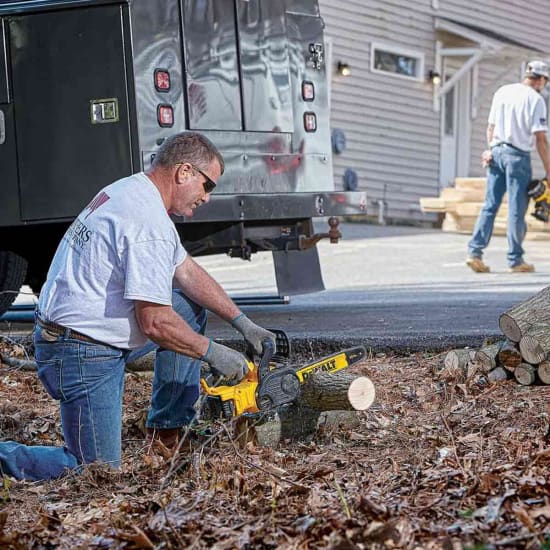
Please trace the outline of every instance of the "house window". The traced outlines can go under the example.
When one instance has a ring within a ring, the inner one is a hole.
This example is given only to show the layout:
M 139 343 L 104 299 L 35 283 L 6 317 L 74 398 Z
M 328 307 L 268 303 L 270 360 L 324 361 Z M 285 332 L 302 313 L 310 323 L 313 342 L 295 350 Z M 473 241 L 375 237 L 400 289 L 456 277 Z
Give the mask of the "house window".
M 399 77 L 420 80 L 424 80 L 424 54 L 395 46 L 392 46 L 372 43 L 371 48 L 371 71 L 387 74 Z

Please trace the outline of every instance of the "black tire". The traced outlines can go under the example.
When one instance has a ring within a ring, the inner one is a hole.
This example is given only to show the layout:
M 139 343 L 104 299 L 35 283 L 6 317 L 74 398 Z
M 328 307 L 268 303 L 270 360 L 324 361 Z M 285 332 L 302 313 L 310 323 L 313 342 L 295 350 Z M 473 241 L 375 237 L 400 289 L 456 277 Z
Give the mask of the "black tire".
M 27 261 L 20 256 L 10 251 L 0 251 L 0 316 L 9 309 L 11 305 L 18 295 L 19 291 L 25 280 L 27 265 Z

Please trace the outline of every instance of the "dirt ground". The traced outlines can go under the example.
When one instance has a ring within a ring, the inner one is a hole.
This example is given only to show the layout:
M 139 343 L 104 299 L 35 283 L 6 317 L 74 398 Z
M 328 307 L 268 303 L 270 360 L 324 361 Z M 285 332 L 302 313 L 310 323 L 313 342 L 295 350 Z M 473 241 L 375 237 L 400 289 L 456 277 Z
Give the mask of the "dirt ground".
M 254 445 L 240 446 L 231 439 L 231 423 L 198 427 L 176 456 L 148 449 L 143 439 L 143 421 L 150 393 L 150 378 L 140 374 L 126 374 L 123 469 L 116 473 L 94 465 L 79 476 L 73 474 L 56 481 L 37 483 L 3 478 L 0 518 L 0 548 L 100 548 L 327 549 L 339 550 L 388 548 L 429 549 L 550 548 L 550 386 L 521 386 L 510 380 L 492 385 L 481 375 L 466 381 L 440 376 L 443 354 L 375 355 L 352 369 L 373 379 L 377 394 L 372 408 L 358 413 L 359 427 L 321 426 L 311 442 L 284 442 L 274 449 Z M 0 438 L 40 445 L 62 444 L 56 404 L 45 393 L 35 374 L 0 366 Z

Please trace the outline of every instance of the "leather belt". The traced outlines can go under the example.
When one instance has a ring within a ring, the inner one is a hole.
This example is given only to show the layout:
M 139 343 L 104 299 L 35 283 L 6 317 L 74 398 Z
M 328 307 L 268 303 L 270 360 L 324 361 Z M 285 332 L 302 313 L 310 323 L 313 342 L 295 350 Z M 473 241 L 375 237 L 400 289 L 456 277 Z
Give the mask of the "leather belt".
M 519 148 L 508 142 L 499 142 L 492 147 L 495 147 L 505 145 L 517 151 L 525 154 L 529 154 L 530 152 Z
M 68 328 L 53 322 L 45 320 L 38 316 L 37 315 L 36 321 L 39 326 L 55 334 L 69 338 L 76 339 L 84 342 L 103 345 L 107 345 L 103 343 L 85 335 L 73 329 Z

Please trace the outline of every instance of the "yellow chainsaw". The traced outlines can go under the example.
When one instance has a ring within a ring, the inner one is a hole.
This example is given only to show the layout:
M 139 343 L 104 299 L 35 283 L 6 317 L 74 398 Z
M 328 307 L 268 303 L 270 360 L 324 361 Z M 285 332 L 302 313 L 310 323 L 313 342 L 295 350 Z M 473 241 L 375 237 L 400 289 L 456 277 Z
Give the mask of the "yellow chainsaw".
M 248 372 L 240 382 L 234 385 L 212 385 L 211 374 L 201 378 L 201 386 L 206 395 L 207 405 L 213 417 L 221 417 L 228 419 L 247 413 L 264 412 L 298 400 L 301 392 L 301 387 L 311 374 L 321 371 L 334 373 L 360 361 L 365 357 L 366 351 L 363 345 L 347 349 L 302 366 L 289 366 L 290 344 L 286 333 L 281 330 L 269 329 L 276 337 L 276 344 L 269 340 L 264 340 L 262 355 L 256 358 L 251 350 L 247 350 Z
M 548 223 L 550 216 L 550 186 L 547 178 L 537 179 L 531 181 L 528 186 L 528 196 L 534 200 L 534 208 L 531 215 L 537 219 L 546 223 Z

